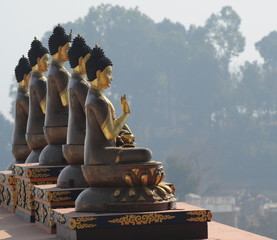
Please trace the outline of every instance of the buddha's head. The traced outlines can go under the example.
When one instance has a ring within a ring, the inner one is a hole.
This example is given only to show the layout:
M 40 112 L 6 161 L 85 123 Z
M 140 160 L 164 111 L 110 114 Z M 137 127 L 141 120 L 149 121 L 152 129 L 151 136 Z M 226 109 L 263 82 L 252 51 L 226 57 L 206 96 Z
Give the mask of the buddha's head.
M 70 47 L 71 37 L 71 33 L 67 35 L 65 32 L 64 28 L 62 26 L 58 25 L 53 30 L 53 32 L 49 38 L 48 43 L 50 53 L 52 56 L 53 60 L 55 60 L 59 62 L 64 62 L 68 61 L 68 50 Z
M 33 71 L 40 72 L 47 72 L 49 67 L 49 54 L 48 50 L 44 47 L 40 41 L 35 38 L 32 42 L 31 45 L 31 47 L 28 53 L 28 58 Z
M 90 58 L 91 54 L 91 49 L 86 43 L 86 42 L 83 37 L 81 37 L 78 33 L 78 36 L 73 39 L 72 45 L 69 50 L 68 53 L 69 61 L 71 68 L 78 72 L 82 74 L 85 74 L 86 72 L 86 63 L 89 58 Z
M 104 89 L 109 88 L 112 80 L 113 79 L 112 74 L 112 65 L 113 65 L 110 59 L 105 56 L 103 49 L 102 49 L 96 45 L 91 52 L 91 56 L 87 62 L 86 61 L 86 66 L 88 81 L 92 82 L 93 85 L 100 89 Z
M 21 86 L 26 89 L 28 88 L 31 75 L 31 73 L 32 69 L 30 64 L 27 58 L 23 55 L 19 60 L 18 64 L 15 68 L 15 74 L 16 80 L 19 84 Z

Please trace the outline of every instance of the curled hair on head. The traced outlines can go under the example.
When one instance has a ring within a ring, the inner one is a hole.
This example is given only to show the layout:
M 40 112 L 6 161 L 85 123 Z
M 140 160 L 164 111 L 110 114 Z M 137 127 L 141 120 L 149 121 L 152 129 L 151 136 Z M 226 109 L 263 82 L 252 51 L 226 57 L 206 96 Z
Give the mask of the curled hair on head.
M 71 32 L 68 36 L 65 32 L 64 28 L 58 24 L 58 26 L 57 26 L 53 29 L 53 33 L 52 34 L 49 38 L 48 43 L 50 54 L 53 55 L 58 52 L 58 48 L 61 46 L 64 46 L 66 43 L 71 42 Z
M 97 78 L 96 73 L 98 70 L 103 71 L 107 66 L 111 66 L 113 65 L 110 59 L 105 56 L 103 49 L 102 49 L 96 45 L 91 52 L 91 56 L 87 62 L 86 63 L 86 69 L 87 73 L 88 81 L 92 81 Z
M 87 45 L 85 39 L 78 34 L 78 36 L 73 39 L 72 45 L 68 51 L 68 55 L 69 61 L 71 68 L 74 68 L 78 66 L 79 64 L 79 59 L 80 57 L 84 57 L 89 53 L 91 52 L 91 48 Z
M 32 68 L 34 66 L 37 64 L 37 58 L 41 58 L 42 57 L 46 54 L 49 53 L 47 49 L 47 48 L 44 47 L 40 41 L 35 38 L 32 42 L 31 45 L 31 47 L 28 53 L 28 58 Z
M 32 70 L 31 66 L 27 58 L 23 55 L 19 60 L 18 64 L 15 68 L 15 74 L 16 80 L 17 82 L 21 82 L 23 79 L 25 74 L 28 75 Z

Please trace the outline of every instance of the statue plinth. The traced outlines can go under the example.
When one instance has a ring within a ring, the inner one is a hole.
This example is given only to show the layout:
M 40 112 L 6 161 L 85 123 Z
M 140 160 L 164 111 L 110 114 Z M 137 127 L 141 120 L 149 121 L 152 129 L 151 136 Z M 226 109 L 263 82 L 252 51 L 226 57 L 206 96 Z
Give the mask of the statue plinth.
M 0 171 L 0 201 L 1 207 L 2 207 L 14 213 L 15 212 L 17 196 L 16 191 L 16 182 L 15 175 L 11 172 L 13 171 Z
M 69 165 L 64 168 L 60 174 L 58 178 L 57 185 L 57 187 L 63 188 L 84 187 L 88 187 L 88 184 L 85 179 L 82 172 L 81 165 L 83 164 L 84 154 L 84 145 L 78 144 L 65 144 L 67 145 L 63 145 L 63 153 Z
M 15 164 L 13 169 L 13 173 L 16 179 L 16 191 L 17 197 L 16 214 L 21 216 L 25 220 L 29 222 L 35 222 L 35 216 L 36 206 L 34 198 L 34 185 L 55 184 L 57 180 L 59 174 L 64 167 L 65 166 L 41 166 L 37 163 L 27 163 L 23 164 Z
M 38 133 L 26 133 L 26 140 L 30 149 L 31 149 L 31 152 L 27 158 L 25 162 L 26 163 L 37 163 L 39 160 L 40 153 L 47 144 L 44 134 Z
M 142 211 L 165 210 L 174 208 L 176 199 L 174 197 L 174 185 L 162 182 L 164 178 L 164 173 L 162 164 L 160 162 L 150 161 L 145 163 L 136 162 L 138 163 L 99 165 L 83 165 L 82 167 L 84 175 L 90 187 L 81 193 L 76 200 L 75 211 L 86 212 L 125 212 Z
M 174 210 L 142 212 L 134 212 L 126 213 L 122 212 L 116 213 L 89 213 L 77 212 L 70 208 L 66 209 L 54 209 L 53 218 L 57 225 L 57 238 L 72 240 L 107 239 L 111 239 L 115 238 L 124 239 L 167 239 L 181 240 L 188 239 L 206 239 L 208 236 L 208 222 L 211 221 L 212 216 L 209 210 L 200 208 L 183 203 L 178 202 Z
M 66 165 L 67 163 L 63 155 L 62 146 L 62 144 L 66 143 L 66 139 L 67 127 L 52 127 L 44 126 L 43 128 L 45 137 L 47 141 L 48 145 L 44 147 L 40 154 L 39 161 L 39 165 L 46 165 L 44 166 L 51 165 Z
M 50 184 L 46 185 L 34 185 L 34 200 L 36 201 L 35 214 L 35 221 L 36 225 L 44 230 L 49 233 L 54 234 L 56 233 L 56 224 L 53 218 L 53 209 L 60 208 L 71 208 L 75 206 L 75 201 L 77 197 L 85 188 L 68 188 L 66 189 L 58 188 L 56 184 Z

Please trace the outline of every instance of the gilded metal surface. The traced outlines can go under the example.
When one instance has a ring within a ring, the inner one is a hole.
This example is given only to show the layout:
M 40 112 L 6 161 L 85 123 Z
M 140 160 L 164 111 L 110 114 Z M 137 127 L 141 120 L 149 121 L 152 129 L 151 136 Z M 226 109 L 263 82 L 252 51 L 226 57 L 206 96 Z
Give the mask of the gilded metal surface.
M 35 200 L 34 207 L 35 215 L 35 219 L 36 221 L 40 221 L 39 211 L 40 207 L 40 203 L 36 201 Z
M 150 213 L 152 214 L 138 215 L 126 215 L 120 218 L 117 218 L 107 221 L 111 223 L 116 223 L 122 225 L 143 225 L 155 223 L 161 223 L 165 221 L 170 220 L 175 218 L 175 216 L 170 215 L 166 215 L 155 213 Z
M 57 222 L 61 224 L 65 224 L 66 223 L 66 219 L 60 214 L 59 213 L 56 217 Z
M 15 176 L 8 176 L 7 182 L 9 183 L 7 184 L 14 185 L 16 184 L 16 180 Z
M 60 93 L 60 97 L 62 104 L 64 107 L 68 106 L 68 96 L 67 87 Z
M 34 202 L 34 192 L 33 194 L 34 188 L 32 183 L 24 183 L 26 184 L 25 188 L 26 192 L 26 209 L 30 211 L 33 211 L 35 209 Z
M 1 184 L 0 187 L 0 202 L 3 202 L 4 200 L 4 194 L 3 196 L 4 190 L 4 188 Z
M 38 212 L 39 214 L 40 222 L 44 223 L 48 213 L 47 214 L 47 210 L 44 205 L 45 204 L 40 204 Z
M 52 228 L 57 224 L 54 222 L 54 213 L 52 209 L 50 208 L 52 207 L 48 207 L 47 209 L 48 217 L 47 225 Z
M 71 197 L 65 196 L 64 195 L 70 194 L 70 191 L 61 191 L 57 192 L 47 192 L 46 195 L 46 200 L 50 202 L 52 201 L 53 202 L 64 201 L 71 200 Z
M 26 177 L 31 178 L 44 178 L 49 177 L 52 175 L 50 174 L 45 172 L 49 172 L 50 170 L 51 169 L 43 168 L 29 168 L 27 169 L 26 170 Z
M 18 179 L 16 184 L 17 200 L 17 205 L 23 208 L 25 208 L 26 196 L 25 185 L 23 180 L 19 179 Z
M 21 176 L 22 176 L 23 172 L 23 169 L 20 167 L 16 166 L 14 170 L 16 175 Z
M 38 189 L 36 193 L 36 195 L 38 198 L 42 198 L 44 196 L 44 192 L 40 189 Z
M 142 202 L 151 202 L 162 201 L 170 199 L 174 197 L 173 192 L 171 188 L 165 184 L 161 184 L 159 185 L 140 187 L 120 188 L 115 189 L 113 194 L 115 202 L 135 202 L 133 201 Z
M 187 221 L 194 222 L 204 222 L 211 221 L 212 217 L 212 215 L 210 211 L 209 210 L 205 210 L 201 211 L 195 211 L 189 212 L 186 214 L 193 216 L 195 216 L 188 219 L 187 220 Z
M 138 168 L 134 168 L 129 170 L 123 175 L 123 179 L 126 185 L 129 186 L 141 186 L 158 185 L 163 180 L 165 175 L 164 174 L 163 168 L 162 166 L 158 168 L 149 168 L 151 169 L 144 168 L 142 169 Z
M 6 178 L 4 174 L 0 174 L 0 180 L 3 184 L 5 182 Z
M 70 218 L 70 229 L 77 229 L 92 228 L 98 226 L 95 224 L 89 222 L 91 222 L 97 219 L 93 217 L 80 217 L 76 219 Z
M 3 193 L 4 197 L 4 201 L 6 205 L 9 205 L 11 198 L 11 196 L 8 188 L 5 188 L 4 191 L 4 195 Z
M 41 111 L 42 109 L 43 114 L 46 114 L 46 97 L 44 97 L 40 103 Z

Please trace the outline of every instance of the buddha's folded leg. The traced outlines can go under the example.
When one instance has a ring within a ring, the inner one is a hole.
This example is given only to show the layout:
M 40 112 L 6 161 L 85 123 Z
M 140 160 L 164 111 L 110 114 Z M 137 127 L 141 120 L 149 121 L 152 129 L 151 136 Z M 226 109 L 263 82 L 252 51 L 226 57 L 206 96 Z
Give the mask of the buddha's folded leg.
M 151 149 L 143 148 L 119 148 L 115 159 L 115 163 L 123 163 L 142 162 L 147 162 L 151 160 L 152 154 L 150 150 Z
M 145 162 L 147 162 L 151 160 L 152 154 L 150 150 L 146 148 L 131 148 L 111 147 L 107 147 L 103 149 L 97 149 L 97 151 L 94 151 L 89 154 L 85 157 L 85 165 L 102 164 L 126 163 Z

